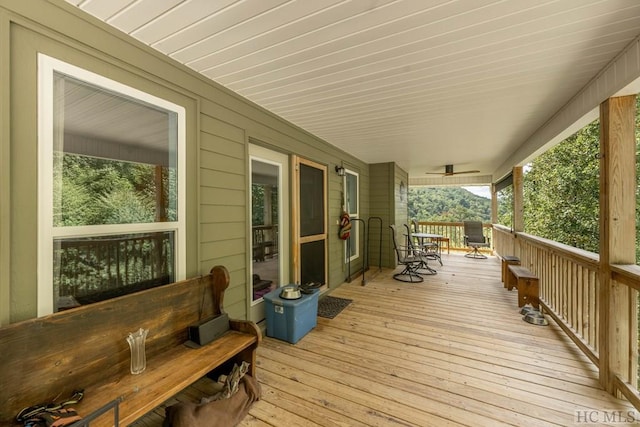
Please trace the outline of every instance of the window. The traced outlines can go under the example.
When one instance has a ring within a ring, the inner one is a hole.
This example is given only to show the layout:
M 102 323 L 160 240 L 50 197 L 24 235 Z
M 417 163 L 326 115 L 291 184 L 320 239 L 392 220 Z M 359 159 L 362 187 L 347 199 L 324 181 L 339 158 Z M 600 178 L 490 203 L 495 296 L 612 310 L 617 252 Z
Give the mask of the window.
M 185 111 L 180 106 L 41 54 L 39 60 L 38 227 L 39 231 L 38 254 L 38 316 L 130 293 L 182 279 L 185 274 L 185 214 L 184 191 Z
M 346 212 L 348 213 L 352 222 L 352 226 L 349 239 L 345 242 L 348 252 L 346 252 L 348 257 L 347 260 L 353 260 L 359 257 L 359 226 L 355 220 L 359 218 L 359 174 L 353 171 L 346 169 L 344 179 L 345 196 L 344 204 Z

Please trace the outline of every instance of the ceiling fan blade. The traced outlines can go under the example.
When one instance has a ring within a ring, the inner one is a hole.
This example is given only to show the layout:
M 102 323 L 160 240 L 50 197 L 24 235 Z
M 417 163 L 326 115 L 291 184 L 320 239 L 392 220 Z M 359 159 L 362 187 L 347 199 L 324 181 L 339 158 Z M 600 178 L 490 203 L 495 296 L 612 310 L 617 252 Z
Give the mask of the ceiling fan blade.
M 453 166 L 454 165 L 450 164 L 449 165 L 445 165 L 445 171 L 443 172 L 425 172 L 425 174 L 432 175 L 451 176 L 461 174 L 479 173 L 481 171 L 477 170 L 470 170 L 466 171 L 454 172 Z
M 456 172 L 451 173 L 451 175 L 466 174 L 474 173 L 478 173 L 481 171 L 477 170 L 470 170 L 466 171 L 462 171 Z

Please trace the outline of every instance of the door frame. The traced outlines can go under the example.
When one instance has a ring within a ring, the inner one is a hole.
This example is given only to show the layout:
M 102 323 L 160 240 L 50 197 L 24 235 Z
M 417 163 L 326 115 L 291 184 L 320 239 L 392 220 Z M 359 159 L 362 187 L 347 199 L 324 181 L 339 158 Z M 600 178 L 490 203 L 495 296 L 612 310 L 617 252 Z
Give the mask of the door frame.
M 309 160 L 296 155 L 291 155 L 291 170 L 293 174 L 291 186 L 291 237 L 292 241 L 291 252 L 293 279 L 294 283 L 300 284 L 301 276 L 301 269 L 300 248 L 301 244 L 316 241 L 324 240 L 324 273 L 325 281 L 323 288 L 329 287 L 328 268 L 328 223 L 327 174 L 328 168 L 326 165 Z M 324 206 L 323 215 L 324 216 L 323 233 L 304 237 L 300 237 L 300 220 L 299 216 L 300 212 L 299 208 L 300 204 L 300 165 L 302 164 L 321 170 L 323 175 L 323 202 Z
M 290 282 L 290 267 L 288 263 L 290 248 L 290 195 L 289 184 L 290 180 L 289 155 L 249 142 L 248 147 L 248 204 L 249 212 L 247 221 L 248 245 L 247 266 L 247 278 L 246 295 L 248 319 L 257 323 L 264 320 L 264 299 L 253 301 L 253 285 L 252 281 L 253 267 L 252 216 L 253 209 L 252 202 L 252 168 L 251 164 L 253 160 L 275 165 L 279 167 L 278 190 L 279 213 L 278 218 L 278 258 L 280 283 L 276 283 L 276 288 Z

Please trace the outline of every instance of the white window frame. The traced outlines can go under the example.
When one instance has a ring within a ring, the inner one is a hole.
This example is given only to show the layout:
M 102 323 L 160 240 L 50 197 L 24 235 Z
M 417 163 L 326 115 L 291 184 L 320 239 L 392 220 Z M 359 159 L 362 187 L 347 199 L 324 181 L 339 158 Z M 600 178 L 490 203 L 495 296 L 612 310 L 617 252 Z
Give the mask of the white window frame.
M 186 276 L 186 184 L 186 113 L 184 107 L 59 60 L 40 53 L 38 57 L 38 198 L 37 315 L 42 316 L 52 313 L 54 309 L 53 270 L 53 242 L 55 238 L 88 237 L 138 233 L 171 231 L 175 232 L 175 278 L 182 281 Z M 54 107 L 54 72 L 65 74 L 106 90 L 119 93 L 126 97 L 133 98 L 177 114 L 178 221 L 131 224 L 116 224 L 64 227 L 53 227 L 53 181 Z
M 359 173 L 345 168 L 345 174 L 343 178 L 344 197 L 343 204 L 352 221 L 351 234 L 355 236 L 354 243 L 355 241 L 355 249 L 354 253 L 350 258 L 347 250 L 347 241 L 344 242 L 345 248 L 345 262 L 353 261 L 359 258 L 359 251 L 360 231 L 361 227 L 353 220 L 359 218 L 360 185 Z M 347 180 L 348 175 L 355 176 L 356 180 L 357 195 L 356 200 L 356 212 L 349 212 L 347 202 L 347 193 L 348 189 Z

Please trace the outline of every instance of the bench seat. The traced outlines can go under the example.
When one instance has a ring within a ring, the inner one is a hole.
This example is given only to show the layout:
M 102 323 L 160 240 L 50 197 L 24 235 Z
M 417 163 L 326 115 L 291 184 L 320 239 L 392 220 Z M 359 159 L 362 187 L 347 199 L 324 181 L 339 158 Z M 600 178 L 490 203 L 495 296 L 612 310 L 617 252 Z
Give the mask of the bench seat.
M 501 267 L 502 268 L 501 277 L 504 287 L 508 290 L 512 290 L 509 288 L 508 277 L 508 265 L 520 265 L 520 261 L 519 257 L 506 255 L 502 256 Z
M 518 306 L 521 307 L 528 303 L 532 305 L 534 308 L 539 309 L 539 278 L 525 267 L 514 265 L 509 265 L 508 268 L 509 273 L 508 278 L 510 290 L 515 285 L 518 290 Z
M 84 418 L 114 401 L 119 401 L 119 424 L 129 425 L 205 375 L 229 374 L 234 364 L 245 361 L 250 364 L 248 374 L 255 376 L 257 348 L 262 338 L 261 332 L 255 323 L 244 320 L 229 320 L 229 330 L 217 339 L 197 348 L 185 345 L 188 340 L 187 328 L 205 319 L 223 314 L 224 291 L 229 286 L 229 273 L 223 266 L 216 266 L 206 275 L 154 288 L 109 300 L 11 324 L 0 328 L 0 403 L 0 425 L 17 425 L 14 419 L 18 411 L 26 407 L 46 402 L 60 402 L 79 389 L 84 390 L 84 400 L 73 406 Z M 145 347 L 146 371 L 136 375 L 130 373 L 130 352 L 125 337 L 139 328 L 149 329 Z M 91 426 L 112 426 L 114 415 L 112 410 L 91 421 Z
M 143 373 L 136 375 L 126 374 L 110 381 L 91 385 L 85 389 L 86 399 L 74 406 L 80 415 L 87 415 L 100 408 L 105 403 L 120 397 L 119 412 L 120 425 L 129 425 L 211 371 L 253 345 L 257 339 L 253 336 L 235 331 L 230 331 L 216 340 L 199 348 L 190 348 L 184 345 L 173 347 L 162 354 L 147 360 L 147 367 Z M 91 427 L 112 426 L 113 415 L 108 413 L 91 423 Z

